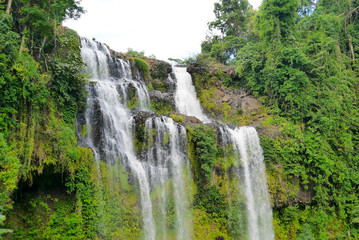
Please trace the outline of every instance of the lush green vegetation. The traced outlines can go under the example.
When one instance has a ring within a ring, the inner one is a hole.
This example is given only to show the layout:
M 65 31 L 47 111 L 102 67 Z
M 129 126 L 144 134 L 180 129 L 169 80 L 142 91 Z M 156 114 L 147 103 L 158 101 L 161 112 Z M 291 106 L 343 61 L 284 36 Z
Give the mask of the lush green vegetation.
M 173 114 L 171 114 L 170 117 L 176 122 L 180 124 L 182 123 L 184 118 L 182 117 L 184 116 L 180 116 Z
M 140 58 L 134 57 L 133 59 L 135 63 L 135 65 L 143 74 L 145 80 L 149 80 L 150 76 L 149 68 L 148 63 L 144 60 Z
M 204 125 L 202 125 L 193 128 L 187 127 L 188 133 L 190 134 L 189 139 L 189 147 L 191 152 L 193 152 L 192 158 L 192 162 L 193 168 L 195 168 L 196 175 L 201 185 L 207 185 L 211 179 L 212 171 L 216 157 L 217 153 L 216 137 L 215 133 L 213 129 Z
M 7 227 L 14 230 L 12 238 L 21 239 L 39 238 L 44 239 L 81 239 L 94 238 L 96 234 L 96 211 L 98 204 L 96 197 L 98 182 L 89 176 L 96 170 L 92 151 L 78 146 L 75 134 L 75 118 L 78 111 L 84 106 L 86 95 L 85 87 L 86 76 L 81 74 L 83 65 L 80 53 L 80 45 L 77 34 L 73 31 L 62 27 L 61 22 L 66 18 L 77 18 L 83 11 L 76 1 L 24 1 L 20 0 L 8 5 L 2 0 L 0 11 L 0 70 L 0 200 L 1 210 L 8 216 Z
M 202 44 L 202 53 L 195 58 L 186 61 L 172 60 L 190 64 L 195 70 L 193 75 L 198 95 L 204 107 L 215 116 L 220 116 L 224 122 L 239 125 L 258 123 L 267 167 L 268 185 L 274 212 L 273 222 L 277 239 L 342 239 L 359 237 L 359 154 L 358 71 L 359 43 L 358 0 L 343 1 L 321 0 L 316 4 L 308 0 L 264 0 L 259 11 L 253 10 L 246 0 L 221 0 L 213 6 L 216 18 L 208 27 L 221 31 L 221 35 L 209 37 Z M 78 147 L 75 135 L 75 116 L 85 105 L 86 89 L 86 76 L 80 73 L 83 65 L 80 55 L 80 44 L 76 33 L 60 25 L 65 18 L 76 18 L 84 11 L 76 0 L 43 1 L 17 0 L 8 9 L 7 1 L 0 1 L 0 138 L 0 235 L 14 230 L 9 239 L 141 239 L 143 235 L 139 193 L 132 175 L 122 166 L 96 162 L 90 149 Z M 187 128 L 189 156 L 194 180 L 191 200 L 193 239 L 247 239 L 244 196 L 234 174 L 239 162 L 230 146 L 226 148 L 219 146 L 215 128 L 208 126 L 200 125 Z M 246 88 L 264 104 L 257 112 L 245 114 L 242 109 L 234 109 L 226 102 L 217 105 L 216 88 L 222 84 L 231 89 Z M 142 72 L 150 90 L 166 91 L 170 87 L 162 80 L 167 78 L 169 66 L 161 61 L 156 66 L 143 59 L 144 53 L 129 49 L 131 63 Z M 160 210 L 161 189 L 154 189 L 151 193 L 156 221 L 164 221 L 170 237 L 175 236 L 176 216 L 173 195 L 166 194 L 166 219 L 162 220 Z M 134 130 L 134 144 L 138 153 L 152 145 L 155 132 L 147 132 L 142 122 Z M 170 102 L 152 102 L 150 107 L 158 114 L 169 114 L 174 110 Z M 127 107 L 133 108 L 139 105 L 135 90 L 130 90 Z M 235 69 L 235 76 L 223 70 L 223 63 Z M 171 114 L 174 121 L 182 123 L 184 118 L 175 114 Z M 171 186 L 170 180 L 163 186 L 169 194 Z M 169 134 L 163 138 L 163 146 L 168 144 Z
M 138 51 L 131 49 L 133 48 L 128 48 L 127 53 L 127 54 L 136 56 L 140 57 L 144 57 L 145 56 L 145 52 L 143 51 Z
M 11 201 L 9 197 L 19 181 L 27 181 L 31 183 L 33 174 L 40 173 L 45 165 L 57 165 L 57 171 L 63 171 L 70 168 L 65 162 L 75 160 L 76 144 L 74 137 L 74 124 L 77 111 L 84 105 L 85 97 L 85 76 L 79 73 L 83 65 L 79 52 L 79 43 L 77 35 L 72 31 L 58 25 L 67 17 L 77 17 L 84 10 L 74 1 L 59 1 L 55 3 L 50 3 L 46 1 L 15 1 L 9 10 L 10 15 L 1 10 L 0 23 L 2 31 L 0 35 L 0 66 L 1 70 L 0 79 L 0 117 L 1 164 L 1 204 L 6 209 L 11 207 Z M 5 2 L 0 7 L 5 8 Z
M 218 63 L 235 65 L 237 77 L 222 82 L 230 88 L 243 87 L 251 91 L 253 95 L 259 97 L 265 105 L 267 115 L 262 121 L 263 127 L 276 133 L 261 136 L 268 172 L 270 190 L 275 210 L 275 230 L 278 239 L 318 239 L 358 237 L 357 212 L 359 183 L 358 178 L 358 131 L 359 123 L 358 100 L 359 15 L 358 8 L 359 3 L 355 0 L 343 1 L 320 0 L 318 4 L 308 1 L 286 0 L 264 0 L 258 12 L 252 10 L 247 0 L 236 1 L 221 1 L 215 4 L 216 20 L 210 23 L 208 27 L 221 31 L 222 35 L 210 37 L 202 43 L 202 53 L 191 62 L 193 66 L 205 72 L 213 71 Z M 200 96 L 206 108 L 215 114 L 219 111 L 225 112 L 209 101 L 211 89 L 207 87 Z M 310 195 L 305 201 L 299 197 L 301 189 Z M 205 81 L 202 74 L 195 81 Z

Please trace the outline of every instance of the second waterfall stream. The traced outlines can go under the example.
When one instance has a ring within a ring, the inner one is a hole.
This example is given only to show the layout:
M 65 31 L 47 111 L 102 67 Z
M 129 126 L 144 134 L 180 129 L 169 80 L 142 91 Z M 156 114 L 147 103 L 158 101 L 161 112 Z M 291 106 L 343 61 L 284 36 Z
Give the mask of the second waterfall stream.
M 200 219 L 194 217 L 194 193 L 199 190 L 192 173 L 194 162 L 190 160 L 188 132 L 185 125 L 167 116 L 155 114 L 151 109 L 152 103 L 148 89 L 142 74 L 129 60 L 120 59 L 112 56 L 109 49 L 103 44 L 83 38 L 81 53 L 83 60 L 86 64 L 86 72 L 91 77 L 88 87 L 89 94 L 86 109 L 78 116 L 77 129 L 80 145 L 92 148 L 95 157 L 97 169 L 93 169 L 101 183 L 98 196 L 98 216 L 96 220 L 103 230 L 97 237 L 101 239 L 122 239 L 125 235 L 128 239 L 163 240 L 183 240 L 196 239 L 194 232 L 203 230 L 193 229 L 194 223 Z M 217 144 L 219 148 L 223 149 L 224 161 L 233 164 L 226 176 L 228 186 L 235 182 L 235 186 L 222 188 L 236 197 L 228 204 L 228 224 L 237 237 L 232 239 L 269 240 L 275 239 L 272 224 L 272 212 L 269 199 L 262 151 L 256 130 L 252 127 L 242 127 L 232 128 L 226 125 L 217 124 L 204 113 L 197 98 L 190 74 L 183 68 L 173 67 L 173 73 L 167 78 L 176 84 L 173 98 L 177 112 L 189 116 L 194 116 L 204 124 L 215 126 L 218 138 Z M 232 175 L 236 181 L 231 181 Z
M 227 126 L 219 126 L 222 140 L 224 145 L 231 145 L 234 151 L 235 155 L 239 156 L 240 162 L 237 164 L 242 166 L 242 172 L 237 171 L 237 176 L 239 181 L 244 183 L 244 191 L 246 199 L 247 221 L 248 239 L 253 240 L 270 240 L 274 239 L 274 233 L 272 225 L 272 213 L 267 186 L 262 150 L 260 146 L 259 138 L 254 127 L 243 127 L 232 129 Z M 183 68 L 174 68 L 177 82 L 176 97 L 176 107 L 178 112 L 188 115 L 194 116 L 204 122 L 210 121 L 202 110 L 199 102 L 195 95 L 195 91 L 190 74 Z

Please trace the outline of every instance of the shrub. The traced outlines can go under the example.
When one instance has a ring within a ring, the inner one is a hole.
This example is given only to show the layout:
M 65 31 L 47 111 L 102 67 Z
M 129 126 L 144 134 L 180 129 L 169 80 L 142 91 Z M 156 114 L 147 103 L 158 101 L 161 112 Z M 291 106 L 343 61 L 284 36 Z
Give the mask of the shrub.
M 150 79 L 150 75 L 148 63 L 144 60 L 136 57 L 134 57 L 135 64 L 138 69 L 143 72 L 143 75 L 145 80 L 149 80 Z
M 199 126 L 194 128 L 191 139 L 194 145 L 194 149 L 195 155 L 200 164 L 200 172 L 199 176 L 204 176 L 199 180 L 204 184 L 208 183 L 211 178 L 213 166 L 216 159 L 216 155 L 218 151 L 216 143 L 216 136 L 214 130 L 204 125 Z
M 176 114 L 171 114 L 170 117 L 176 122 L 180 124 L 183 122 L 183 117 L 182 116 L 174 115 Z

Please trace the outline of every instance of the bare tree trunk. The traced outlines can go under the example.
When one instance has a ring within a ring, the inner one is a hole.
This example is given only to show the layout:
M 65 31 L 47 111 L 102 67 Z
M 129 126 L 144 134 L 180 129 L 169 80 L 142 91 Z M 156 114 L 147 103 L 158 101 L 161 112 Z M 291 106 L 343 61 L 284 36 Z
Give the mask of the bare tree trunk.
M 49 70 L 46 58 L 44 54 L 42 53 L 40 54 L 43 56 L 45 64 L 46 70 L 48 73 L 49 71 Z
M 42 53 L 42 51 L 47 40 L 47 36 L 45 36 L 43 40 L 39 51 L 38 58 L 39 60 Z
M 54 32 L 54 41 L 55 49 L 57 49 L 57 22 L 55 19 Z
M 24 47 L 25 41 L 25 33 L 24 35 L 23 33 L 22 38 L 20 49 L 20 51 L 19 49 L 20 56 L 22 52 Z M 27 29 L 27 26 L 25 26 L 24 31 L 28 30 Z
M 349 41 L 349 46 L 351 54 L 353 60 L 355 60 L 355 54 L 352 42 L 352 37 L 349 33 L 348 35 Z
M 8 2 L 6 12 L 8 15 L 10 13 L 12 2 L 12 0 L 8 0 Z

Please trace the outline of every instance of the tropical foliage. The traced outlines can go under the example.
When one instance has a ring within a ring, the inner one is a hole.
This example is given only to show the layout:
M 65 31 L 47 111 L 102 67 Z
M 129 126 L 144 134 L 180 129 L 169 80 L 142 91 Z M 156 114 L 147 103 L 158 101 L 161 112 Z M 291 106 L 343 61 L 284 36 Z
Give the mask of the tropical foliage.
M 206 109 L 215 116 L 222 116 L 225 122 L 241 125 L 255 122 L 262 130 L 261 139 L 267 170 L 269 191 L 274 209 L 273 224 L 277 239 L 342 239 L 359 237 L 359 131 L 358 93 L 359 21 L 359 0 L 336 1 L 332 0 L 264 0 L 259 10 L 254 10 L 246 0 L 221 0 L 214 5 L 215 20 L 209 23 L 209 30 L 218 30 L 203 41 L 201 54 L 185 61 L 170 59 L 178 63 L 191 65 L 197 71 L 193 75 L 199 98 Z M 85 106 L 86 90 L 86 77 L 82 72 L 83 63 L 80 56 L 80 44 L 77 33 L 60 25 L 65 18 L 78 18 L 84 11 L 77 0 L 36 1 L 32 0 L 0 1 L 0 123 L 0 234 L 15 239 L 141 239 L 143 235 L 138 196 L 133 177 L 121 166 L 95 162 L 91 149 L 78 147 L 75 132 L 75 115 Z M 246 239 L 245 206 L 238 184 L 232 174 L 234 160 L 230 149 L 221 148 L 214 126 L 187 126 L 188 152 L 193 172 L 194 186 L 192 208 L 193 222 L 193 237 L 197 239 Z M 248 116 L 240 109 L 234 110 L 226 103 L 220 106 L 211 101 L 218 81 L 228 88 L 243 88 L 249 91 L 264 104 L 260 110 Z M 155 70 L 143 59 L 144 53 L 128 49 L 129 59 L 143 74 L 150 90 L 166 91 L 167 65 L 161 62 Z M 151 102 L 151 108 L 159 114 L 169 114 L 178 123 L 184 122 L 184 118 L 173 113 L 173 107 L 167 102 Z M 175 216 L 173 199 L 168 195 L 168 226 L 174 230 Z M 143 142 L 134 143 L 139 148 L 144 147 L 144 126 L 134 135 Z M 218 70 L 224 64 L 235 70 L 231 75 Z M 127 102 L 130 109 L 138 105 L 137 98 Z M 152 198 L 158 197 L 154 190 Z
M 262 136 L 262 144 L 264 148 L 269 176 L 281 176 L 282 186 L 269 186 L 271 191 L 282 191 L 284 204 L 275 209 L 275 226 L 278 239 L 296 239 L 314 239 L 340 238 L 357 236 L 358 230 L 352 210 L 358 204 L 358 129 L 359 123 L 358 94 L 359 18 L 359 2 L 355 0 L 343 1 L 330 1 L 265 0 L 258 11 L 253 11 L 246 0 L 234 1 L 223 0 L 215 4 L 216 20 L 208 24 L 211 29 L 218 29 L 222 34 L 209 37 L 202 44 L 202 52 L 194 62 L 195 66 L 213 72 L 213 61 L 235 66 L 237 77 L 225 83 L 232 88 L 243 87 L 251 91 L 253 95 L 260 98 L 273 118 L 263 121 L 264 127 L 278 129 L 277 138 Z M 290 191 L 286 184 L 293 184 L 292 179 L 300 179 L 300 186 L 314 195 L 307 203 L 296 205 L 291 211 L 292 216 L 288 220 L 282 219 L 289 208 Z M 273 202 L 278 201 L 277 195 L 272 192 Z M 339 225 L 337 229 L 331 227 L 334 223 Z

